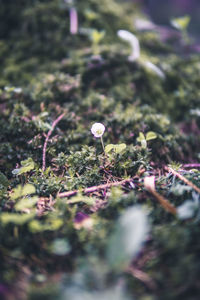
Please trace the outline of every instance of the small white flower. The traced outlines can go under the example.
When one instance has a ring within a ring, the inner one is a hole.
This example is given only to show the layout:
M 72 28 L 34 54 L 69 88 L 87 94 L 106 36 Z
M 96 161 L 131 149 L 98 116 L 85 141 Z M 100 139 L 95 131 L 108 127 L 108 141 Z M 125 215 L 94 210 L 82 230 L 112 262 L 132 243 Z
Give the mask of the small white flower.
M 91 130 L 91 131 L 94 136 L 98 138 L 102 136 L 103 135 L 105 130 L 105 126 L 101 123 L 96 123 L 92 125 Z

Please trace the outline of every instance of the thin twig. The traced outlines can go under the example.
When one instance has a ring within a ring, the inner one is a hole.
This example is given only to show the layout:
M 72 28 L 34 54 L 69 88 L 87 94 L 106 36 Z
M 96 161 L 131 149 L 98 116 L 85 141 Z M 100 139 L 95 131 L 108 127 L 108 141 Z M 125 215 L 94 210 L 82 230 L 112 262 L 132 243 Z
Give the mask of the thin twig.
M 46 150 L 48 141 L 53 131 L 60 120 L 64 117 L 65 113 L 62 114 L 53 122 L 52 127 L 49 131 L 46 137 L 45 142 L 43 148 L 43 161 L 42 170 L 44 173 L 46 166 Z
M 125 179 L 120 181 L 114 182 L 109 183 L 96 186 L 89 187 L 84 189 L 83 192 L 84 193 L 90 193 L 95 192 L 100 190 L 104 190 L 111 187 L 115 186 L 119 186 L 125 184 L 125 183 L 129 183 L 133 181 L 133 178 L 128 178 L 130 179 Z M 78 190 L 74 190 L 72 191 L 71 191 L 59 193 L 58 194 L 57 196 L 60 198 L 70 197 L 71 196 L 75 195 L 80 191 Z
M 186 168 L 200 168 L 200 163 L 193 163 L 189 164 L 184 164 L 183 167 Z
M 165 198 L 156 191 L 151 189 L 147 190 L 158 200 L 163 207 L 164 209 L 173 214 L 176 215 L 177 212 L 175 207 Z
M 157 287 L 156 283 L 154 281 L 148 274 L 141 270 L 137 269 L 133 267 L 129 267 L 126 271 L 134 277 L 141 281 L 151 290 L 155 290 Z
M 176 209 L 173 204 L 172 204 L 165 198 L 156 191 L 155 184 L 155 176 L 149 176 L 144 178 L 144 185 L 147 190 L 156 198 L 166 211 L 167 211 L 175 215 L 176 215 Z
M 200 188 L 199 188 L 189 180 L 182 175 L 180 174 L 170 167 L 166 167 L 166 169 L 174 175 L 177 176 L 177 177 L 188 185 L 190 186 L 196 191 L 200 194 Z

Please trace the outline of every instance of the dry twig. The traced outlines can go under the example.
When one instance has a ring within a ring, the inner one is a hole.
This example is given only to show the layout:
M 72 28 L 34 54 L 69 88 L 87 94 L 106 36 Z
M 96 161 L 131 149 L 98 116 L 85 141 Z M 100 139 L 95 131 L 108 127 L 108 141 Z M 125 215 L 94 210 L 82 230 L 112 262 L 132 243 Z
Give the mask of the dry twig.
M 129 267 L 126 271 L 134 277 L 141 281 L 151 290 L 155 290 L 157 287 L 155 282 L 154 281 L 148 274 L 141 270 L 137 269 L 133 267 Z
M 200 163 L 193 163 L 189 164 L 184 164 L 183 167 L 186 168 L 200 168 Z
M 173 214 L 176 215 L 177 212 L 175 207 L 165 198 L 156 191 L 154 190 L 149 190 L 149 191 L 160 203 L 163 207 L 164 209 Z
M 166 167 L 166 169 L 174 175 L 177 176 L 177 177 L 188 185 L 190 186 L 196 191 L 200 194 L 200 188 L 199 188 L 193 183 L 186 178 L 182 175 L 180 174 L 176 171 L 170 167 Z
M 126 179 L 119 181 L 109 183 L 96 186 L 89 187 L 84 189 L 83 192 L 84 193 L 90 193 L 95 192 L 100 190 L 104 190 L 111 187 L 115 186 L 119 186 L 124 184 L 129 183 L 133 181 L 133 178 L 128 178 L 130 179 Z M 59 193 L 58 194 L 57 196 L 60 198 L 70 197 L 71 196 L 75 195 L 80 191 L 78 190 L 74 190 L 72 191 L 71 191 Z
M 155 176 L 144 177 L 144 185 L 147 190 L 156 198 L 166 211 L 167 211 L 175 215 L 176 215 L 176 208 L 165 198 L 156 191 L 155 186 Z

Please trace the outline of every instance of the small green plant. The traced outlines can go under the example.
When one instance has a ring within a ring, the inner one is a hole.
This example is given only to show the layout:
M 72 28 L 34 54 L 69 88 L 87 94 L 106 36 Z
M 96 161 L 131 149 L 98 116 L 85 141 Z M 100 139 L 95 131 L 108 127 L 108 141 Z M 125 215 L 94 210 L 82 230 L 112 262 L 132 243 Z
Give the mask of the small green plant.
M 32 219 L 36 214 L 35 204 L 37 203 L 38 199 L 38 197 L 33 195 L 37 192 L 36 191 L 35 187 L 31 184 L 27 184 L 23 186 L 19 185 L 13 189 L 13 191 L 10 195 L 11 200 L 15 203 L 14 204 L 15 213 L 11 212 L 3 212 L 1 215 L 0 219 L 3 225 L 5 225 L 9 223 L 12 223 L 16 225 L 22 225 Z
M 36 191 L 35 187 L 31 184 L 27 184 L 24 186 L 19 185 L 12 191 L 14 192 L 10 195 L 11 199 L 15 201 L 16 203 L 14 206 L 16 211 L 22 211 L 33 208 L 37 202 L 38 198 L 37 196 L 29 196 L 36 193 Z
M 172 25 L 181 31 L 186 31 L 190 22 L 190 18 L 191 20 L 190 16 L 186 15 L 184 16 L 172 19 L 171 21 Z
M 146 149 L 147 147 L 147 141 L 149 141 L 157 138 L 157 134 L 155 132 L 151 131 L 147 132 L 146 136 L 141 132 L 139 133 L 139 137 L 137 139 L 138 142 L 140 142 L 142 147 Z
M 19 168 L 14 169 L 12 172 L 13 175 L 19 175 L 24 174 L 31 171 L 32 170 L 33 170 L 35 165 L 34 164 L 34 160 L 33 162 L 32 158 L 29 158 L 23 161 L 21 161 L 21 167 Z
M 106 145 L 105 149 L 105 153 L 108 154 L 111 152 L 115 152 L 113 153 L 118 154 L 120 153 L 124 150 L 126 149 L 126 144 L 122 143 L 120 144 L 116 144 L 116 145 L 114 144 L 110 144 Z
M 90 38 L 92 42 L 92 46 L 93 52 L 95 55 L 99 54 L 99 44 L 103 39 L 105 35 L 105 31 L 99 31 L 95 29 L 93 29 L 90 34 Z
M 182 33 L 183 38 L 187 44 L 188 43 L 190 42 L 190 39 L 188 35 L 187 29 L 191 19 L 189 15 L 186 15 L 184 16 L 172 19 L 171 22 L 172 25 Z

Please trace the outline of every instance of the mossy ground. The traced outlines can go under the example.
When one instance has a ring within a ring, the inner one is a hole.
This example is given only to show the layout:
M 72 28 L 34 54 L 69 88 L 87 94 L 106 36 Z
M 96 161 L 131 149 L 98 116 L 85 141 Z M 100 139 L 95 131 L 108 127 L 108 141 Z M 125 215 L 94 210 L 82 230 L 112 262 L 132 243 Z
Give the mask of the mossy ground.
M 200 142 L 199 138 L 200 126 L 199 112 L 200 90 L 200 72 L 199 55 L 192 52 L 181 38 L 163 43 L 157 32 L 139 32 L 133 26 L 133 19 L 139 16 L 139 12 L 132 5 L 105 0 L 100 2 L 93 0 L 75 2 L 80 22 L 80 32 L 76 35 L 69 35 L 69 15 L 70 1 L 49 0 L 45 1 L 16 1 L 12 3 L 2 4 L 0 55 L 1 66 L 0 91 L 0 188 L 0 230 L 1 252 L 0 271 L 1 278 L 0 292 L 5 299 L 120 299 L 198 299 L 200 267 L 199 258 L 199 193 L 165 168 L 169 164 L 198 188 L 200 176 L 198 169 Z M 128 265 L 114 268 L 107 258 L 108 245 L 120 217 L 133 206 L 140 207 L 148 214 L 149 233 L 139 252 Z M 155 176 L 157 192 L 177 208 L 189 200 L 196 205 L 193 214 L 185 220 L 170 214 L 145 187 L 144 177 Z M 120 29 L 125 29 L 135 33 L 141 42 L 141 59 L 131 63 L 127 58 L 131 50 L 128 45 L 120 40 L 115 32 Z M 100 139 L 95 139 L 89 130 L 94 122 L 104 123 L 106 130 L 103 138 L 105 145 L 126 143 L 126 148 L 118 152 L 114 150 L 106 154 L 102 150 Z M 145 67 L 144 61 L 151 61 L 164 71 L 165 80 Z M 147 146 L 138 141 L 139 133 L 146 134 L 153 131 L 158 138 L 147 141 Z M 99 44 L 90 38 L 93 29 L 106 32 Z M 62 117 L 47 140 L 48 132 L 52 129 L 53 122 L 63 113 Z M 78 190 L 72 197 L 64 197 L 63 192 Z M 129 181 L 115 187 L 108 185 L 125 179 Z M 84 194 L 84 189 L 96 186 L 92 192 Z M 101 184 L 107 184 L 110 188 L 99 189 Z M 44 147 L 47 139 L 46 157 L 44 162 Z M 90 29 L 88 35 L 83 33 L 84 29 Z M 77 222 L 78 217 L 88 222 Z M 196 163 L 197 168 L 191 166 Z

